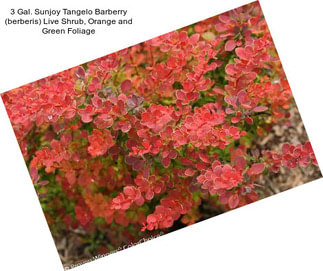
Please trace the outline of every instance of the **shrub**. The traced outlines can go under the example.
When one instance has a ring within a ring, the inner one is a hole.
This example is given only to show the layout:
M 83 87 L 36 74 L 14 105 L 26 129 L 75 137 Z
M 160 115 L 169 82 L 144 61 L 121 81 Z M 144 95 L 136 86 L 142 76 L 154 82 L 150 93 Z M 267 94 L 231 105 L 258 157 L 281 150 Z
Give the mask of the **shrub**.
M 292 94 L 259 5 L 256 2 L 128 48 L 4 93 L 2 97 L 53 235 L 62 230 L 82 228 L 91 236 L 90 241 L 84 237 L 83 241 L 94 249 L 112 250 L 121 245 L 149 234 L 172 228 L 177 221 L 188 225 L 200 220 L 204 205 L 223 211 L 239 207 L 257 200 L 256 186 L 258 177 L 271 171 L 278 173 L 281 167 L 304 167 L 317 163 L 309 141 L 295 146 L 287 143 L 282 146 L 281 151 L 259 150 L 255 144 L 256 140 L 269 132 L 274 124 L 285 125 L 288 121 L 290 107 L 293 103 Z

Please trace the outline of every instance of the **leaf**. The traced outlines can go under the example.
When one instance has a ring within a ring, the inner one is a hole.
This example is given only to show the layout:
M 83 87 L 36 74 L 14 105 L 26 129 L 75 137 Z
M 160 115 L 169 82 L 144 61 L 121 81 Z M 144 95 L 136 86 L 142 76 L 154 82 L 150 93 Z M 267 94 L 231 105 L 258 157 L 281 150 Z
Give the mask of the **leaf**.
M 186 98 L 186 97 L 185 93 L 181 90 L 177 90 L 176 92 L 176 96 L 178 100 L 185 100 Z
M 175 159 L 177 156 L 177 152 L 175 150 L 171 150 L 169 153 L 168 157 L 171 159 Z
M 131 81 L 130 80 L 126 80 L 122 82 L 120 88 L 121 86 L 121 90 L 124 92 L 127 92 L 131 89 L 132 85 Z
M 208 158 L 207 154 L 203 153 L 199 153 L 199 157 L 202 161 L 206 163 L 210 163 L 209 156 Z
M 181 157 L 180 160 L 181 163 L 186 166 L 189 166 L 193 164 L 192 160 L 188 159 L 190 158 L 185 157 Z
M 196 33 L 194 34 L 191 36 L 190 35 L 190 40 L 192 44 L 196 44 L 198 41 L 200 37 L 200 34 Z
M 74 170 L 69 170 L 71 171 L 66 172 L 65 176 L 68 182 L 71 186 L 75 184 L 76 182 L 76 175 Z
M 224 95 L 224 90 L 223 90 L 219 88 L 213 88 L 212 92 L 213 91 L 215 93 L 222 95 Z
M 290 145 L 288 143 L 284 143 L 286 144 L 283 144 L 282 148 L 282 152 L 284 155 L 289 153 L 290 149 Z
M 227 74 L 232 76 L 235 75 L 236 71 L 235 67 L 233 63 L 230 63 L 226 65 L 225 70 L 225 71 Z
M 263 163 L 257 163 L 253 164 L 249 170 L 247 172 L 248 175 L 257 175 L 263 172 L 265 168 L 265 164 Z
M 244 170 L 246 166 L 246 161 L 244 157 L 242 156 L 237 156 L 236 158 L 235 156 L 234 163 L 237 169 L 242 170 Z
M 229 197 L 228 204 L 231 209 L 233 209 L 237 207 L 238 207 L 239 203 L 239 196 L 237 194 L 233 194 L 235 195 L 232 195 Z
M 39 178 L 38 172 L 36 168 L 35 167 L 31 167 L 30 170 L 30 175 L 33 182 L 35 184 L 38 182 Z
M 171 163 L 171 159 L 168 157 L 164 158 L 163 157 L 161 161 L 164 167 L 167 168 L 169 167 Z
M 253 119 L 249 117 L 246 117 L 245 120 L 247 123 L 247 124 L 252 125 L 253 123 Z
M 42 180 L 44 181 L 39 181 L 38 183 L 39 185 L 44 186 L 48 184 L 50 182 L 47 180 Z
M 229 16 L 225 15 L 221 14 L 223 15 L 219 15 L 218 17 L 221 22 L 225 23 L 229 23 L 231 20 L 231 18 Z
M 212 32 L 206 32 L 202 34 L 202 38 L 208 41 L 213 41 L 215 38 L 215 34 Z
M 227 96 L 226 97 L 225 95 L 224 100 L 227 104 L 231 105 L 235 108 L 237 107 L 237 103 L 238 99 L 237 96 L 231 96 L 233 97 Z
M 238 48 L 237 47 L 235 51 L 237 55 L 240 59 L 246 59 L 245 49 L 241 47 Z
M 84 79 L 85 77 L 85 71 L 83 67 L 81 66 L 79 66 L 75 72 L 75 76 L 78 78 Z
M 267 106 L 259 106 L 252 109 L 254 110 L 252 111 L 257 112 L 263 112 L 269 109 L 268 108 Z
M 236 46 L 236 42 L 233 40 L 228 40 L 225 44 L 225 51 L 232 51 Z
M 232 109 L 228 107 L 225 109 L 225 113 L 229 115 L 234 113 L 236 112 Z
M 231 122 L 235 124 L 236 123 L 237 123 L 242 119 L 238 116 L 234 116 L 233 118 L 232 116 Z
M 225 26 L 226 25 L 222 23 L 219 23 L 215 24 L 215 29 L 220 32 L 224 32 L 225 31 L 229 29 L 227 28 L 229 27 Z
M 189 168 L 187 169 L 186 169 L 184 174 L 187 176 L 193 176 L 195 174 L 195 170 L 191 169 L 193 168 Z

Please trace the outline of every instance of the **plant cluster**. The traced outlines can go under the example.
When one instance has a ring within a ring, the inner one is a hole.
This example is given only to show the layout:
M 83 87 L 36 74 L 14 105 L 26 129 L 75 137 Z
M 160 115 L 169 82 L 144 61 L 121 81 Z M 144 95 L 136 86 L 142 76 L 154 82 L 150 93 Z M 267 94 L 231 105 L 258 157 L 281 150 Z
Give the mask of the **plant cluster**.
M 257 200 L 257 179 L 270 171 L 277 172 L 283 167 L 293 168 L 317 163 L 309 141 L 296 146 L 285 143 L 280 150 L 259 150 L 255 144 L 256 140 L 270 132 L 273 125 L 288 125 L 289 111 L 293 103 L 292 94 L 259 5 L 256 1 L 250 4 L 128 48 L 7 92 L 2 97 L 47 219 L 53 233 L 63 229 L 68 230 L 81 228 L 96 235 L 93 248 L 109 250 L 151 232 L 170 229 L 178 222 L 188 225 L 200 220 L 203 214 L 203 206 L 223 211 L 239 207 Z

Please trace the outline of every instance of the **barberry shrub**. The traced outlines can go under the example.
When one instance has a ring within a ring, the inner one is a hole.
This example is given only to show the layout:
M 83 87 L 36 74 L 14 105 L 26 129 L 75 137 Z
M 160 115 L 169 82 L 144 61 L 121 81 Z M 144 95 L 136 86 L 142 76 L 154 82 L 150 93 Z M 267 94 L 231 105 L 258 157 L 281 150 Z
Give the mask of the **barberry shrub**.
M 288 142 L 274 150 L 261 149 L 256 142 L 269 133 L 274 125 L 288 125 L 291 107 L 295 107 L 291 91 L 258 2 L 247 5 L 147 41 L 4 93 L 2 97 L 53 236 L 81 230 L 83 234 L 79 240 L 84 244 L 85 249 L 94 254 L 112 251 L 123 245 L 153 234 L 170 231 L 203 219 L 205 212 L 211 212 L 211 216 L 258 200 L 257 188 L 259 177 L 270 172 L 279 173 L 282 167 L 293 168 L 318 166 L 310 143 L 306 141 L 293 145 Z M 80 254 L 78 261 L 86 257 Z

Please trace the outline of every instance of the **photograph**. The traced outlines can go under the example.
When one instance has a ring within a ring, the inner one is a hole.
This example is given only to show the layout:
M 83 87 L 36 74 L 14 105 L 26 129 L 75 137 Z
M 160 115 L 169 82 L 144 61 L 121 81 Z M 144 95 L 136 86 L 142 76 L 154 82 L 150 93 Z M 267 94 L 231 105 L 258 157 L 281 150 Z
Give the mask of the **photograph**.
M 1 96 L 30 176 L 27 181 L 34 187 L 64 268 L 69 269 L 139 244 L 309 182 L 322 177 L 315 155 L 307 134 L 282 65 L 259 2 L 248 4 L 121 50 L 5 92 Z

